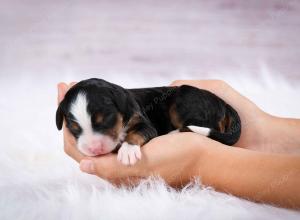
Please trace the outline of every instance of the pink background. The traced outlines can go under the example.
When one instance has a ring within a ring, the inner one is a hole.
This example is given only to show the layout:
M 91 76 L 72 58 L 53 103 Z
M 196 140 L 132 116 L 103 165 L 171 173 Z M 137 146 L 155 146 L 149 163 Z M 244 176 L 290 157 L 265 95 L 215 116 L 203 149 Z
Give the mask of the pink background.
M 126 86 L 144 86 L 164 84 L 177 78 L 219 78 L 226 79 L 226 75 L 249 75 L 261 80 L 261 75 L 266 72 L 282 76 L 292 83 L 300 81 L 300 2 L 296 0 L 253 0 L 249 1 L 229 0 L 217 0 L 213 1 L 197 0 L 162 0 L 136 1 L 132 0 L 96 1 L 49 1 L 27 0 L 29 1 L 1 0 L 0 27 L 0 80 L 10 76 L 25 77 L 32 76 L 38 79 L 45 79 L 38 77 L 51 74 L 53 80 L 78 80 L 92 76 L 105 78 Z M 129 81 L 119 78 L 120 74 L 127 76 Z

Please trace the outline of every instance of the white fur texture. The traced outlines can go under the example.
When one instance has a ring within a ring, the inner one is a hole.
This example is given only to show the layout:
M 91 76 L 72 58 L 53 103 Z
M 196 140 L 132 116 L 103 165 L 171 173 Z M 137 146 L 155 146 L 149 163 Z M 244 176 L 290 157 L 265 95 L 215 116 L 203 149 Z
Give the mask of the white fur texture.
M 36 76 L 31 76 L 0 79 L 0 94 L 8 94 L 0 98 L 0 132 L 1 136 L 0 153 L 0 220 L 24 220 L 39 219 L 48 220 L 71 219 L 75 220 L 88 219 L 102 219 L 106 220 L 115 219 L 131 220 L 148 219 L 260 219 L 300 219 L 300 212 L 278 208 L 268 205 L 254 203 L 223 193 L 216 192 L 211 188 L 206 188 L 200 184 L 188 187 L 181 191 L 176 191 L 167 187 L 162 180 L 150 180 L 133 189 L 116 188 L 105 181 L 93 176 L 81 173 L 76 162 L 65 154 L 63 150 L 62 133 L 57 131 L 55 124 L 56 98 L 55 83 L 64 80 L 68 81 L 86 78 L 93 76 L 113 81 L 122 85 L 135 87 L 140 86 L 166 85 L 175 78 L 201 78 L 201 76 L 196 76 L 175 74 L 171 77 L 138 78 L 134 81 L 128 80 L 133 78 L 130 74 L 117 76 L 99 75 L 64 76 L 54 77 L 44 77 L 41 82 Z M 300 85 L 293 87 L 281 78 L 274 75 L 264 75 L 260 80 L 238 75 L 232 77 L 223 75 L 223 78 L 244 95 L 248 97 L 264 110 L 276 115 L 300 118 L 300 104 L 298 100 L 300 92 Z M 222 76 L 211 76 L 219 79 Z
M 78 93 L 77 97 L 75 99 L 72 103 L 70 109 L 70 111 L 73 115 L 78 123 L 79 123 L 83 130 L 87 130 L 86 131 L 91 133 L 92 132 L 91 121 L 91 117 L 87 110 L 88 102 L 86 95 L 82 93 Z
M 223 79 L 267 112 L 284 117 L 300 117 L 300 76 L 300 44 L 299 39 L 300 27 L 300 0 L 267 0 L 255 1 L 221 0 L 207 1 L 203 0 L 99 1 L 42 1 L 32 0 L 24 1 L 2 0 L 0 18 L 1 29 L 0 42 L 0 220 L 46 220 L 119 219 L 124 220 L 147 219 L 182 219 L 186 220 L 203 219 L 266 219 L 279 220 L 300 219 L 298 212 L 250 202 L 197 185 L 180 191 L 169 189 L 160 181 L 151 181 L 131 190 L 117 189 L 98 178 L 80 172 L 77 163 L 63 152 L 62 133 L 57 131 L 54 120 L 56 108 L 56 84 L 61 81 L 71 82 L 92 77 L 102 78 L 130 88 L 169 85 L 174 79 Z M 290 81 L 285 80 L 276 74 L 285 75 Z
M 104 150 L 101 154 L 105 154 L 113 151 L 119 142 L 119 140 L 115 141 L 108 135 L 101 134 L 98 132 L 94 132 L 92 126 L 91 120 L 91 116 L 87 110 L 88 103 L 89 101 L 84 93 L 79 93 L 76 98 L 71 105 L 70 112 L 71 112 L 82 129 L 82 133 L 80 135 L 78 139 L 77 148 L 84 154 L 88 156 L 97 156 L 99 153 L 91 152 L 88 148 L 92 148 L 96 149 L 100 147 L 94 146 L 102 142 L 101 148 Z
M 142 156 L 141 153 L 140 146 L 138 145 L 132 145 L 126 142 L 123 142 L 122 145 L 118 151 L 118 155 L 117 157 L 120 162 L 125 165 L 133 165 L 138 161 L 136 160 L 140 160 Z
M 190 130 L 198 134 L 200 134 L 204 136 L 208 136 L 211 130 L 210 128 L 196 126 L 190 125 L 192 126 L 187 126 Z

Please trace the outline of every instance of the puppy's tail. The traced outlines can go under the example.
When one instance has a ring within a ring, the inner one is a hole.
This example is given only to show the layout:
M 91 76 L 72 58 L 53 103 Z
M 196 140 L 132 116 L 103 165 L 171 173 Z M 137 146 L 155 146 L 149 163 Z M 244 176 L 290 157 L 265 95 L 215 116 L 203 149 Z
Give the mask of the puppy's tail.
M 224 144 L 228 145 L 232 145 L 236 143 L 239 139 L 241 134 L 241 123 L 240 118 L 238 114 L 230 105 L 226 105 L 226 111 L 224 120 L 222 124 L 223 130 L 223 132 L 215 129 L 203 127 L 193 126 L 187 126 L 188 130 L 211 138 Z

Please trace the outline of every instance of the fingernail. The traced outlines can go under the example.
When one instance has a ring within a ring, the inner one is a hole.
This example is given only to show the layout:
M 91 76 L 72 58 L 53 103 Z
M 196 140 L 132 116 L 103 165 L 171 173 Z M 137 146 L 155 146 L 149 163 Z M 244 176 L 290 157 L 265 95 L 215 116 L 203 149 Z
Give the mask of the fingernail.
M 81 171 L 91 174 L 94 174 L 95 172 L 95 167 L 93 161 L 89 160 L 82 160 L 80 163 L 80 167 Z

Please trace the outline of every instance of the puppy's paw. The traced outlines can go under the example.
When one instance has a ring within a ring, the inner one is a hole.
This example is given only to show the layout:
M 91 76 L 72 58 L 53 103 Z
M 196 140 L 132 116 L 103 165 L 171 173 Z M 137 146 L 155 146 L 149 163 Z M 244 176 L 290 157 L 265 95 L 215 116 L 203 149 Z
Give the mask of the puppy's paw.
M 126 142 L 124 142 L 118 151 L 118 155 L 117 157 L 120 162 L 125 165 L 134 165 L 137 161 L 137 160 L 141 159 L 141 155 L 140 146 L 138 145 L 133 145 L 129 144 Z

